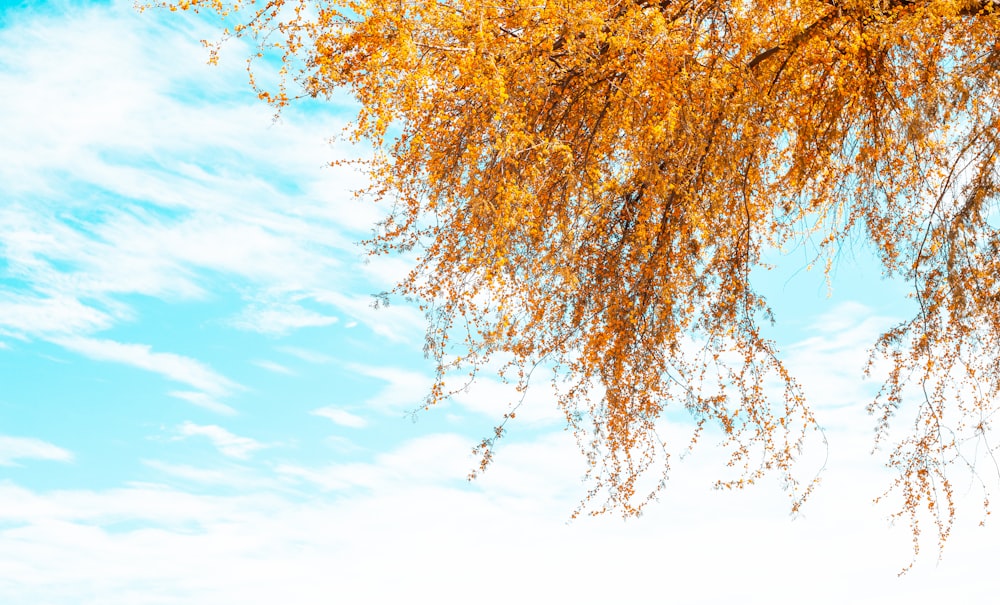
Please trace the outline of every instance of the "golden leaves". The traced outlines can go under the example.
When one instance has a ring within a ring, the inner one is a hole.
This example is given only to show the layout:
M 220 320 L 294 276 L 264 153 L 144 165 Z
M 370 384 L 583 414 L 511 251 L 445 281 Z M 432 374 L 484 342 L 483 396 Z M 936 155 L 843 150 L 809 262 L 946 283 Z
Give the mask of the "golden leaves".
M 428 404 L 448 396 L 444 375 L 466 369 L 471 377 L 494 357 L 506 358 L 522 392 L 538 366 L 552 368 L 557 400 L 587 457 L 595 509 L 637 513 L 664 484 L 670 447 L 656 435 L 666 409 L 684 407 L 697 421 L 691 445 L 714 424 L 739 475 L 718 485 L 741 488 L 773 470 L 783 477 L 796 511 L 816 483 L 797 483 L 794 464 L 815 421 L 795 382 L 757 326 L 771 314 L 748 280 L 764 246 L 785 246 L 815 234 L 826 267 L 846 239 L 862 235 L 880 256 L 887 274 L 911 281 L 920 314 L 880 337 L 872 355 L 890 361 L 890 374 L 871 409 L 882 439 L 899 407 L 914 406 L 918 420 L 890 456 L 903 513 L 919 537 L 921 515 L 930 513 L 942 545 L 955 515 L 947 473 L 963 444 L 985 437 L 981 420 L 993 414 L 1000 389 L 1000 234 L 996 226 L 1000 137 L 1000 52 L 995 0 L 848 2 L 798 0 L 722 3 L 570 0 L 538 4 L 473 0 L 281 0 L 228 4 L 215 0 L 194 0 L 167 6 L 211 9 L 242 21 L 227 35 L 256 39 L 260 53 L 278 52 L 288 71 L 312 97 L 347 88 L 361 104 L 350 137 L 385 150 L 370 166 L 371 197 L 392 202 L 392 212 L 368 246 L 374 254 L 421 247 L 420 263 L 395 292 L 422 299 L 430 317 L 426 351 L 440 364 Z M 514 410 L 478 449 L 484 469 Z M 282 87 L 257 93 L 279 109 L 292 100 Z M 770 381 L 782 385 L 780 394 L 764 388 Z

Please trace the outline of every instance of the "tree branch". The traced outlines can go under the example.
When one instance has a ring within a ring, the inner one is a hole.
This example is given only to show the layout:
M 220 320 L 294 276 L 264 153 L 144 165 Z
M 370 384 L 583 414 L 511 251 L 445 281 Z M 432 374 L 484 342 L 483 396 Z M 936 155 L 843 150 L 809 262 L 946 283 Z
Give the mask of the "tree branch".
M 836 0 L 827 0 L 835 9 L 821 17 L 789 40 L 761 52 L 752 59 L 747 65 L 747 70 L 752 70 L 781 51 L 788 49 L 794 50 L 799 45 L 813 37 L 821 29 L 839 17 L 846 15 L 852 12 L 842 8 L 842 4 Z M 1000 0 L 974 0 L 958 11 L 957 16 L 974 17 L 1000 9 Z M 915 6 L 917 2 L 913 0 L 891 0 L 886 10 Z

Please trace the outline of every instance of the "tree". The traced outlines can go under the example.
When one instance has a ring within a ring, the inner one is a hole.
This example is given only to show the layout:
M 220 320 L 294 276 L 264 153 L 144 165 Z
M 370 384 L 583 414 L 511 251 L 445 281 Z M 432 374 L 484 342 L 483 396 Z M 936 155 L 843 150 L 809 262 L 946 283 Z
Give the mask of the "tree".
M 921 521 L 928 513 L 942 547 L 956 515 L 948 469 L 966 463 L 961 447 L 971 441 L 986 443 L 1000 385 L 1000 239 L 995 213 L 1000 189 L 1000 19 L 997 0 L 614 0 L 396 0 L 272 0 L 255 3 L 191 0 L 170 7 L 215 10 L 238 24 L 223 34 L 257 41 L 260 57 L 275 51 L 305 96 L 324 97 L 348 89 L 361 105 L 349 136 L 372 142 L 379 153 L 366 166 L 373 184 L 365 193 L 393 208 L 367 245 L 372 253 L 415 251 L 419 264 L 394 291 L 420 300 L 430 319 L 426 350 L 439 367 L 428 406 L 449 395 L 445 377 L 464 370 L 472 376 L 495 357 L 523 392 L 537 367 L 551 370 L 565 416 L 590 464 L 591 490 L 581 507 L 636 514 L 664 483 L 668 453 L 678 448 L 659 439 L 655 424 L 669 406 L 686 408 L 698 422 L 691 445 L 709 423 L 720 427 L 739 475 L 719 486 L 744 487 L 772 470 L 786 481 L 795 511 L 816 484 L 798 481 L 793 465 L 816 422 L 797 385 L 759 328 L 771 312 L 748 278 L 766 248 L 817 238 L 817 261 L 829 263 L 846 240 L 860 236 L 877 251 L 886 275 L 907 280 L 920 309 L 912 319 L 885 332 L 873 346 L 872 360 L 887 358 L 892 370 L 870 409 L 882 439 L 903 404 L 917 409 L 911 432 L 893 445 L 887 464 L 898 472 L 894 485 L 918 549 Z M 516 401 L 494 434 L 479 445 L 483 469 L 517 407 Z M 277 90 L 257 92 L 279 109 L 291 101 L 283 79 Z M 775 380 L 783 386 L 777 399 L 764 383 Z M 903 401 L 910 385 L 921 395 Z

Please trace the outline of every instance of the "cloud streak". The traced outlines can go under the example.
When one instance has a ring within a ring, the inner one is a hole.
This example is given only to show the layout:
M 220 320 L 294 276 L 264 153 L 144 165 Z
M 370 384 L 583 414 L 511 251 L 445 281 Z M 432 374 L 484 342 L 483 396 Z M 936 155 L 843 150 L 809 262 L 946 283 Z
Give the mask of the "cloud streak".
M 217 397 L 227 395 L 243 387 L 213 370 L 208 366 L 194 359 L 173 353 L 154 352 L 149 345 L 124 343 L 111 340 L 80 337 L 54 339 L 55 343 L 68 350 L 98 361 L 106 361 L 124 364 L 155 373 L 173 381 L 189 385 L 211 396 Z
M 35 438 L 17 437 L 0 435 L 0 466 L 16 466 L 18 460 L 40 460 L 64 462 L 71 462 L 74 457 L 71 452 L 50 443 Z
M 339 426 L 350 428 L 364 428 L 368 423 L 367 419 L 342 409 L 332 406 L 325 407 L 313 410 L 310 414 L 326 418 Z
M 296 372 L 285 366 L 275 362 L 267 360 L 254 360 L 252 363 L 258 367 L 262 368 L 271 372 L 286 375 L 295 375 Z
M 225 415 L 234 415 L 238 413 L 234 408 L 204 393 L 196 391 L 170 391 L 168 394 L 172 397 L 182 400 L 212 412 Z
M 277 336 L 281 336 L 303 328 L 329 326 L 339 321 L 338 317 L 321 314 L 294 304 L 284 304 L 275 306 L 251 306 L 246 309 L 237 317 L 232 320 L 232 325 L 238 329 Z
M 91 332 L 109 327 L 113 323 L 113 319 L 109 314 L 82 303 L 75 298 L 58 294 L 51 296 L 4 294 L 0 293 L 0 334 L 21 338 L 31 335 L 60 335 Z
M 236 435 L 217 425 L 199 425 L 189 422 L 185 422 L 178 429 L 178 433 L 183 437 L 200 436 L 207 438 L 224 456 L 243 460 L 248 459 L 256 451 L 269 446 L 250 438 Z

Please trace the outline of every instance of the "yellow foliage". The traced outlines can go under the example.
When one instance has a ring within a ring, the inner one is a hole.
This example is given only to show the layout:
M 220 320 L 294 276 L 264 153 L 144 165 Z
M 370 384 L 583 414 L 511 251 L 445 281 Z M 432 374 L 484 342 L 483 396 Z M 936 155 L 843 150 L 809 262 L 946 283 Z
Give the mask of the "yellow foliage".
M 798 483 L 791 467 L 815 421 L 796 384 L 758 328 L 770 311 L 747 279 L 765 247 L 786 245 L 815 232 L 828 259 L 850 233 L 863 234 L 882 259 L 886 274 L 911 281 L 919 315 L 881 336 L 873 352 L 893 363 L 889 378 L 871 408 L 883 437 L 909 383 L 923 388 L 912 435 L 897 443 L 890 460 L 917 545 L 920 514 L 930 510 L 943 545 L 955 514 L 947 474 L 965 440 L 983 438 L 1000 386 L 1000 234 L 990 219 L 1000 193 L 997 162 L 1000 133 L 1000 26 L 996 0 L 746 0 L 732 1 L 674 0 L 276 0 L 230 4 L 215 0 L 192 0 L 175 6 L 220 11 L 242 22 L 231 34 L 256 40 L 263 51 L 276 45 L 305 95 L 322 96 L 348 89 L 360 103 L 352 140 L 369 140 L 388 151 L 370 165 L 373 197 L 391 202 L 394 211 L 368 245 L 373 254 L 421 247 L 420 264 L 396 291 L 423 299 L 429 310 L 428 352 L 441 364 L 429 403 L 446 396 L 444 375 L 463 367 L 474 372 L 494 356 L 507 355 L 522 391 L 537 365 L 553 367 L 562 387 L 558 401 L 589 460 L 597 508 L 636 513 L 656 492 L 640 491 L 640 477 L 665 465 L 666 446 L 655 432 L 667 406 L 685 407 L 699 422 L 719 425 L 740 476 L 721 486 L 744 487 L 771 470 L 785 478 L 796 509 L 814 485 Z M 467 335 L 460 358 L 449 358 L 447 340 L 457 321 Z M 283 87 L 259 95 L 279 108 L 290 102 Z M 480 449 L 485 469 L 504 424 Z M 784 385 L 783 396 L 769 399 L 763 384 L 774 379 Z

